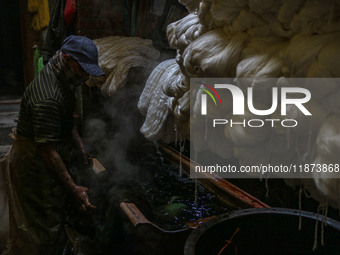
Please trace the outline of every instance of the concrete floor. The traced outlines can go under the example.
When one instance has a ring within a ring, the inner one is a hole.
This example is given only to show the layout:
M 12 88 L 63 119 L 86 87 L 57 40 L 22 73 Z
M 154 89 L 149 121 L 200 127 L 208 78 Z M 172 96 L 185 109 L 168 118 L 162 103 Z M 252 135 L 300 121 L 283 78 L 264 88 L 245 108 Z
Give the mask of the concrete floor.
M 14 120 L 18 117 L 20 106 L 19 104 L 4 104 L 0 103 L 0 158 L 7 152 L 10 146 L 13 142 L 13 140 L 8 136 L 11 132 L 13 127 L 16 127 L 17 123 Z
M 0 100 L 0 162 L 3 157 L 7 152 L 14 141 L 8 136 L 14 126 L 15 128 L 17 123 L 13 120 L 18 118 L 19 108 L 20 110 L 20 104 L 7 104 L 4 100 Z M 4 180 L 2 171 L 0 171 L 0 255 L 7 243 L 9 225 L 8 212 L 8 207 L 7 198 L 4 191 L 5 189 L 5 183 L 1 181 Z

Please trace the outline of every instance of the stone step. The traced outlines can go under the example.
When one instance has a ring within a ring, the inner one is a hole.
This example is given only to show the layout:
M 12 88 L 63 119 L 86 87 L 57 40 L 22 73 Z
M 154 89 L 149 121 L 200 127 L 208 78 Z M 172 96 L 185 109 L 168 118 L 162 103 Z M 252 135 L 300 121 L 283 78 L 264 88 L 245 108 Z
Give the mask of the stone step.
M 14 127 L 18 124 L 13 120 L 17 118 L 18 118 L 19 113 L 17 112 L 1 112 L 0 115 L 0 128 L 9 128 Z
M 0 148 L 0 159 L 7 153 L 11 145 L 1 145 Z

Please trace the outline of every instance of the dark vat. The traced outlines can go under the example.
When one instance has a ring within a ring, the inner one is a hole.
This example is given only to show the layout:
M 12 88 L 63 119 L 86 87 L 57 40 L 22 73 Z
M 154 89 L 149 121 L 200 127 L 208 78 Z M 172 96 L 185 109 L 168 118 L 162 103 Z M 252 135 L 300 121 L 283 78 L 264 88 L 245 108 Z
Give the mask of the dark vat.
M 271 255 L 276 254 L 305 255 L 309 254 L 318 255 L 331 255 L 340 254 L 340 222 L 334 220 L 326 217 L 309 212 L 289 209 L 275 208 L 250 208 L 220 215 L 213 219 L 207 222 L 202 224 L 189 235 L 185 245 L 185 255 L 224 255 L 228 254 L 249 255 Z M 317 235 L 317 239 L 315 239 L 315 231 L 316 223 L 318 224 Z M 313 251 L 314 241 L 317 240 L 317 248 Z M 301 231 L 298 227 L 301 218 Z M 324 240 L 324 245 L 320 244 L 322 239 Z

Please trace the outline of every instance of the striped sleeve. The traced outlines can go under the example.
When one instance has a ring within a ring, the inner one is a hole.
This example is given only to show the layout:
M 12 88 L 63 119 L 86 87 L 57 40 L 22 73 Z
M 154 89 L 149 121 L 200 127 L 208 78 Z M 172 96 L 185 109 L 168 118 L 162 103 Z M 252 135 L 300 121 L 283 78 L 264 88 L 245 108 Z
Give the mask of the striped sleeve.
M 35 142 L 40 143 L 56 142 L 61 141 L 62 137 L 61 136 L 61 126 L 62 116 L 60 107 L 59 103 L 55 101 L 50 99 L 46 99 L 36 104 L 32 108 L 32 118 L 34 129 L 34 138 Z

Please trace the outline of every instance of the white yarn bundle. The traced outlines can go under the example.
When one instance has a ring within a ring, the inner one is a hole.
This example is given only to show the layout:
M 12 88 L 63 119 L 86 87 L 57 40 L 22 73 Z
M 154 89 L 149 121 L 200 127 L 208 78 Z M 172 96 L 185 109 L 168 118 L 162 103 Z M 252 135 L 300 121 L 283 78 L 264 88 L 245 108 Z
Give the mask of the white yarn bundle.
M 134 37 L 110 36 L 94 40 L 94 42 L 98 49 L 98 59 L 100 67 L 102 68 L 106 75 L 106 79 L 101 88 L 102 94 L 111 96 L 118 92 L 126 83 L 128 73 L 131 68 L 135 67 L 152 68 L 156 65 L 156 61 L 160 55 L 159 51 L 152 47 L 152 41 L 150 40 Z

